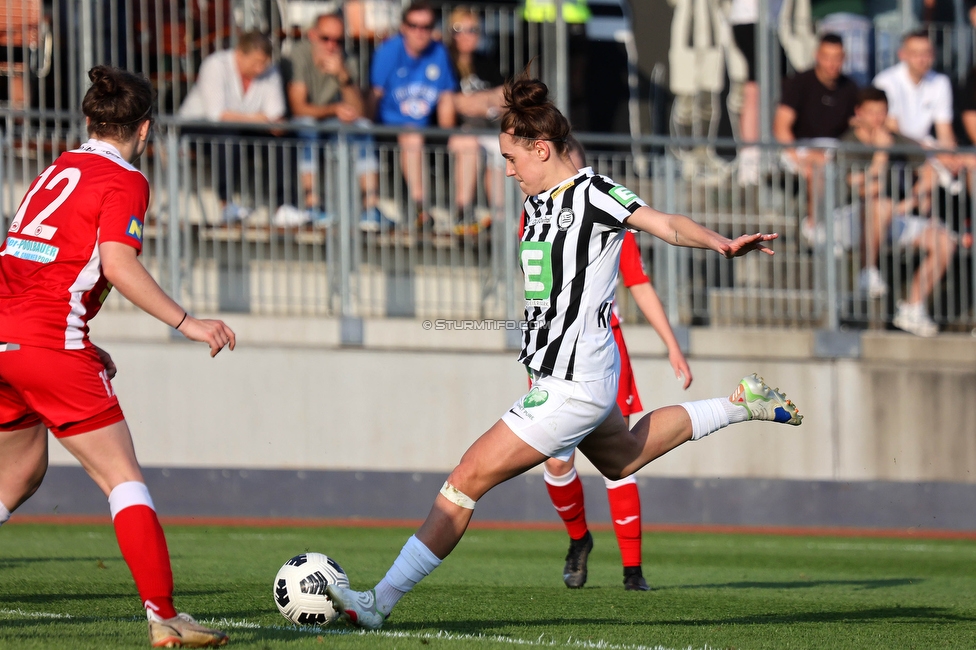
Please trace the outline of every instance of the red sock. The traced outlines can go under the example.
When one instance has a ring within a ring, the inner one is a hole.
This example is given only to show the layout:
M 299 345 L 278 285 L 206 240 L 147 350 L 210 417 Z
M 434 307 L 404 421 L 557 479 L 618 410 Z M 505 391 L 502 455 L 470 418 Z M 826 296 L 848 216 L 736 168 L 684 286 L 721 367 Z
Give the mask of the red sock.
M 632 482 L 607 489 L 611 516 L 624 567 L 641 566 L 641 507 L 638 486 Z
M 133 576 L 141 600 L 148 609 L 152 609 L 160 618 L 167 619 L 176 616 L 172 598 L 173 592 L 173 578 L 168 551 L 164 534 L 154 510 L 146 505 L 132 505 L 121 510 L 115 516 L 113 522 L 121 552 Z
M 573 469 L 572 479 L 565 485 L 552 485 L 547 474 L 546 486 L 551 500 L 557 512 L 565 524 L 571 539 L 577 540 L 583 538 L 588 531 L 585 515 L 583 485 Z M 556 477 L 557 481 L 564 477 Z

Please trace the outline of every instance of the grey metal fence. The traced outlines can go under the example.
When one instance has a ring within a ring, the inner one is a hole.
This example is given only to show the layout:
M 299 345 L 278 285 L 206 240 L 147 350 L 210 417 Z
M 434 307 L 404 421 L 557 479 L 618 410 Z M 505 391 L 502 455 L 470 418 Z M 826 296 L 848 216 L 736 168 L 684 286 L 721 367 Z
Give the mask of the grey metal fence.
M 516 184 L 483 151 L 479 154 L 473 202 L 466 211 L 457 209 L 459 157 L 449 138 L 479 136 L 428 130 L 421 160 L 422 202 L 412 202 L 404 180 L 403 151 L 393 130 L 317 127 L 282 125 L 283 132 L 220 133 L 202 125 L 162 119 L 151 150 L 139 163 L 150 180 L 153 196 L 146 221 L 144 262 L 156 278 L 190 309 L 201 312 L 370 317 L 512 318 L 521 314 L 521 282 L 517 265 L 517 230 L 522 198 Z M 976 259 L 972 254 L 973 175 L 965 165 L 954 175 L 934 156 L 915 150 L 898 162 L 872 170 L 858 148 L 833 147 L 808 175 L 784 163 L 780 147 L 764 147 L 759 185 L 740 186 L 733 158 L 734 143 L 581 136 L 595 169 L 628 186 L 660 211 L 684 213 L 729 237 L 758 231 L 779 233 L 774 256 L 753 255 L 729 261 L 710 252 L 675 248 L 643 234 L 640 241 L 645 261 L 673 323 L 680 325 L 732 325 L 828 329 L 890 326 L 897 316 L 899 303 L 923 297 L 925 310 L 943 329 L 969 331 L 975 324 Z M 29 151 L 16 147 L 10 131 L 4 132 L 0 160 L 0 213 L 8 224 L 29 184 L 59 153 L 80 143 L 78 122 L 18 113 L 13 118 L 45 124 L 47 136 Z M 691 165 L 675 151 L 712 147 L 712 167 Z M 623 291 L 619 297 L 626 318 L 637 315 Z M 130 309 L 122 298 L 112 296 L 108 309 Z M 875 269 L 877 278 L 867 278 L 865 269 Z M 375 187 L 378 202 L 365 189 Z

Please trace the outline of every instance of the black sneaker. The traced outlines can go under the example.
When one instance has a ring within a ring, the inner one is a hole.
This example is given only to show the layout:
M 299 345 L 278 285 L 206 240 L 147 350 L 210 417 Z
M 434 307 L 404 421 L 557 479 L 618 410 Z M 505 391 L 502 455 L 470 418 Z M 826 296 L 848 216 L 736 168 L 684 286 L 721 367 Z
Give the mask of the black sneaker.
M 564 567 L 563 580 L 568 588 L 574 589 L 583 587 L 587 579 L 587 561 L 589 553 L 593 547 L 593 538 L 588 530 L 584 537 L 577 540 L 572 540 L 566 557 L 566 563 Z
M 650 589 L 642 574 L 642 570 L 639 565 L 634 567 L 624 567 L 623 571 L 624 575 L 623 583 L 626 591 L 649 591 Z

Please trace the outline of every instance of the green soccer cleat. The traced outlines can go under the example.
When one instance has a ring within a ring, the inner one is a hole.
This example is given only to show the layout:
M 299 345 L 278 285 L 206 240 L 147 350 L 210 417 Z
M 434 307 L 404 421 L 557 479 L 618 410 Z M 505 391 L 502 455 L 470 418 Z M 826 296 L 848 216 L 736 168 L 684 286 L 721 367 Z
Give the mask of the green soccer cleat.
M 767 386 L 761 377 L 754 373 L 743 378 L 729 398 L 730 402 L 745 407 L 749 415 L 749 420 L 762 420 L 788 424 L 796 426 L 801 424 L 802 418 L 794 404 L 778 389 L 772 389 Z

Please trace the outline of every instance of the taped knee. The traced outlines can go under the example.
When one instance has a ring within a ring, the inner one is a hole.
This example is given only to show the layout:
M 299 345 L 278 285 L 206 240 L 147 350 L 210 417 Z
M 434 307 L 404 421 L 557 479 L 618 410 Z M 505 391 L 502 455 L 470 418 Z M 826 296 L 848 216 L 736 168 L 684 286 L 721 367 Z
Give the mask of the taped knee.
M 463 508 L 473 510 L 475 507 L 476 501 L 470 498 L 448 482 L 446 481 L 440 490 L 440 494 L 456 505 Z

